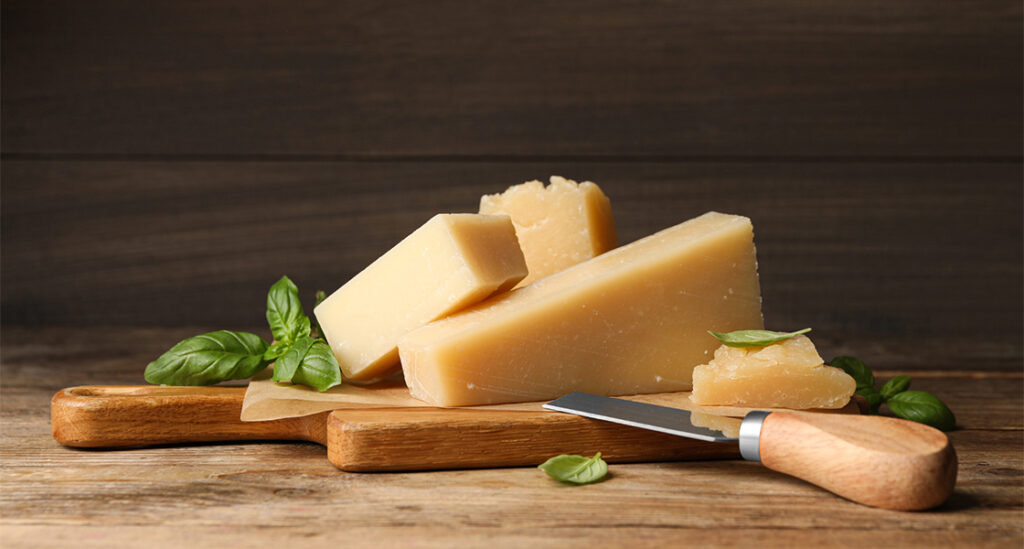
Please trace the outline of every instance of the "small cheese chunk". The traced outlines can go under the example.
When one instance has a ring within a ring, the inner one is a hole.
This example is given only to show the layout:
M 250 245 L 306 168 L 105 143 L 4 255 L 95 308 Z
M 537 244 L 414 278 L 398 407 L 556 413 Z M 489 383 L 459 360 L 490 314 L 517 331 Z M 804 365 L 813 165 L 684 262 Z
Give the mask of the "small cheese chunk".
M 853 378 L 840 369 L 825 365 L 810 339 L 802 335 L 781 342 L 763 347 L 736 348 L 723 345 L 717 349 L 711 362 L 694 368 L 692 400 L 699 405 L 726 405 L 799 409 L 822 408 L 840 408 L 848 403 L 856 388 L 856 383 Z
M 397 342 L 404 334 L 429 322 L 478 302 L 498 292 L 509 290 L 527 274 L 527 268 L 509 217 L 472 214 L 440 214 L 432 218 L 336 291 L 314 309 L 316 317 L 345 377 L 351 381 L 369 382 L 388 375 L 398 367 Z
M 718 342 L 706 330 L 726 331 L 762 326 L 761 303 L 751 222 L 748 218 L 712 212 L 619 248 L 407 334 L 398 345 L 405 377 L 413 397 L 441 407 L 535 401 L 557 397 L 575 390 L 601 394 L 624 395 L 689 390 L 693 367 L 707 360 Z
M 481 198 L 479 213 L 484 214 L 504 214 L 511 216 L 530 273 L 518 286 L 523 286 L 601 254 L 618 246 L 609 200 L 595 183 L 589 182 L 580 183 L 553 175 L 547 188 L 539 181 L 532 181 L 511 187 L 501 194 L 486 195 Z

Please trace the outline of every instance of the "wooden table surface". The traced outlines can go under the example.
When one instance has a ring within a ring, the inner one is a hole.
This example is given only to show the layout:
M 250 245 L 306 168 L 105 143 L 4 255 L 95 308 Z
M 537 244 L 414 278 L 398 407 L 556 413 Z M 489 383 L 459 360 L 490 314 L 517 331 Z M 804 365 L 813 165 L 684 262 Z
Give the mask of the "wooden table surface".
M 2 443 L 0 449 L 0 547 L 81 547 L 277 547 L 288 543 L 311 547 L 591 546 L 662 547 L 671 545 L 772 546 L 1020 547 L 1024 540 L 1024 380 L 1017 343 L 937 337 L 916 341 L 818 337 L 821 355 L 856 354 L 873 366 L 880 381 L 903 372 L 913 376 L 914 386 L 941 396 L 957 414 L 959 429 L 950 434 L 960 459 L 959 478 L 954 495 L 942 507 L 926 512 L 893 512 L 856 505 L 808 484 L 742 461 L 685 462 L 611 465 L 609 479 L 595 485 L 568 488 L 553 481 L 534 468 L 378 474 L 343 474 L 328 463 L 324 447 L 309 443 L 238 443 L 100 451 L 63 448 L 50 437 L 48 399 L 61 387 L 89 384 L 141 384 L 143 368 L 155 351 L 203 328 L 25 327 L 5 326 L 2 332 Z
M 1021 1 L 838 0 L 831 2 L 442 1 L 263 0 L 46 2 L 6 0 L 0 9 L 3 66 L 0 136 L 0 318 L 0 547 L 418 547 L 911 546 L 1022 547 L 1024 539 L 1024 408 L 1022 402 L 1024 175 Z M 331 467 L 321 446 L 309 443 L 246 443 L 99 451 L 63 449 L 49 436 L 49 398 L 63 386 L 143 383 L 143 367 L 175 342 L 203 330 L 262 325 L 266 289 L 286 273 L 309 300 L 317 288 L 332 291 L 437 212 L 475 212 L 480 195 L 553 174 L 597 182 L 611 199 L 621 243 L 632 241 L 710 210 L 742 214 L 754 220 L 765 317 L 773 330 L 811 327 L 823 357 L 851 354 L 866 360 L 882 380 L 903 372 L 950 404 L 962 428 L 950 434 L 961 458 L 958 488 L 944 507 L 924 513 L 898 513 L 859 506 L 754 464 L 736 461 L 612 465 L 608 481 L 584 487 L 560 486 L 533 468 L 398 474 L 345 474 Z

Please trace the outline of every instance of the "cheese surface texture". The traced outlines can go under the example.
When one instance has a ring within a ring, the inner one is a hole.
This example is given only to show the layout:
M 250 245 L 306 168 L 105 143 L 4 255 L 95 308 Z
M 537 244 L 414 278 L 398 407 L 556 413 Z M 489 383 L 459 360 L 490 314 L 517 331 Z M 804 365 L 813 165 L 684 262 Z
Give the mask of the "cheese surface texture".
M 689 390 L 693 367 L 707 361 L 719 342 L 706 332 L 758 328 L 763 325 L 752 226 L 748 218 L 711 212 L 580 264 L 416 330 L 403 337 L 399 347 L 405 379 L 413 396 L 436 406 L 460 406 L 533 401 L 554 398 L 573 391 L 620 395 Z
M 479 213 L 484 214 L 502 214 L 511 216 L 530 273 L 518 286 L 523 286 L 601 254 L 618 246 L 609 200 L 596 184 L 589 182 L 580 183 L 553 175 L 547 188 L 539 181 L 532 181 L 511 187 L 502 194 L 486 195 L 481 198 Z
M 781 342 L 763 347 L 734 348 L 723 345 L 716 350 L 711 362 L 694 368 L 692 401 L 701 405 L 726 405 L 799 409 L 822 408 L 838 408 L 847 404 L 856 389 L 856 381 L 841 369 L 825 365 L 810 339 L 801 335 Z
M 509 217 L 472 214 L 442 214 L 436 215 L 332 294 L 314 309 L 314 313 L 347 380 L 366 382 L 376 380 L 393 372 L 398 366 L 397 342 L 404 334 L 429 322 L 478 302 L 497 292 L 509 290 L 527 274 L 527 268 Z

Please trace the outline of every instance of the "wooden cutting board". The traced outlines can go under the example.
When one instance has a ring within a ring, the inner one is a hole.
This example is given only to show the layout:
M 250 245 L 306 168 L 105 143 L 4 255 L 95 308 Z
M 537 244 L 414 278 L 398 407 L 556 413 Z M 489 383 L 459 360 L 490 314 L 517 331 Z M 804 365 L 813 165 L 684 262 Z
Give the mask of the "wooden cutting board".
M 625 462 L 740 458 L 736 443 L 711 443 L 603 422 L 568 414 L 549 412 L 424 408 L 383 408 L 331 411 L 305 417 L 246 423 L 239 420 L 245 387 L 82 386 L 64 389 L 54 395 L 51 405 L 51 423 L 54 439 L 69 447 L 111 448 L 218 441 L 299 440 L 325 444 L 329 461 L 341 470 L 357 472 L 429 470 L 537 465 L 561 453 L 591 455 L 599 451 L 608 462 Z

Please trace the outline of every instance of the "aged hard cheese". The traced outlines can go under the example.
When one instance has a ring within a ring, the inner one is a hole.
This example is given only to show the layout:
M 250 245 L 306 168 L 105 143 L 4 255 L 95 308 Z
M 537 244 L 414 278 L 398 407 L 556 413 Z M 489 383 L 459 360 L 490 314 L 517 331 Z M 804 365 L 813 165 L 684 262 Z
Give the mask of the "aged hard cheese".
M 437 406 L 461 406 L 550 399 L 574 390 L 619 395 L 689 390 L 693 366 L 707 361 L 717 342 L 706 330 L 728 331 L 762 326 L 761 305 L 751 222 L 748 218 L 712 212 L 627 245 L 407 334 L 398 344 L 405 378 L 414 397 Z
M 486 195 L 481 198 L 479 213 L 484 214 L 504 214 L 511 216 L 530 273 L 518 286 L 523 286 L 617 247 L 617 239 L 609 200 L 595 183 L 589 182 L 578 183 L 553 175 L 547 188 L 539 181 L 532 181 L 511 187 L 501 194 Z
M 509 217 L 471 214 L 442 214 L 434 217 L 357 275 L 317 306 L 314 312 L 347 380 L 367 382 L 387 375 L 398 366 L 397 342 L 404 334 L 427 323 L 511 288 L 528 273 Z
M 801 335 L 781 342 L 763 347 L 734 348 L 723 345 L 715 351 L 713 359 L 707 364 L 697 366 L 693 373 L 693 391 L 691 397 L 694 403 L 702 405 L 725 405 L 800 409 L 821 408 L 840 408 L 848 403 L 856 388 L 856 381 L 841 369 L 825 365 L 810 339 Z

